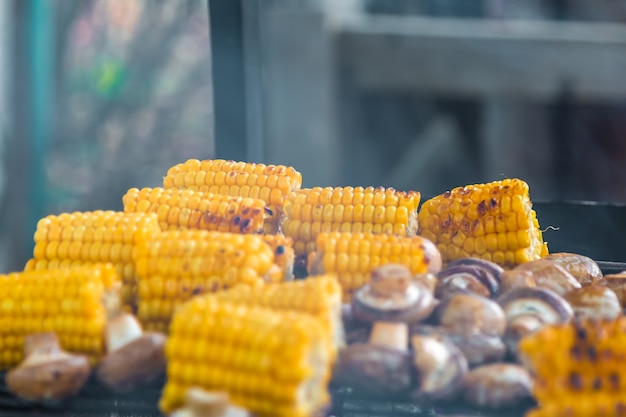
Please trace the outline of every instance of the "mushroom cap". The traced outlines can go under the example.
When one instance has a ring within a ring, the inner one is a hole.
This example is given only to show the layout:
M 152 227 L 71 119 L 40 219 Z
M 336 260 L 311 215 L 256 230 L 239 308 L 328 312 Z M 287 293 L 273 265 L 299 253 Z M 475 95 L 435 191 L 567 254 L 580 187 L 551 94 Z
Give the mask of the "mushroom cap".
M 474 266 L 483 269 L 487 273 L 493 277 L 498 283 L 501 281 L 501 276 L 504 270 L 501 266 L 493 262 L 480 258 L 471 257 L 469 258 L 462 258 L 454 261 L 448 264 L 448 268 L 457 266 L 462 265 Z
M 128 391 L 155 378 L 164 372 L 166 363 L 164 349 L 166 339 L 165 335 L 158 333 L 146 333 L 136 339 L 107 354 L 100 363 L 96 372 L 100 381 L 115 391 Z
M 23 363 L 6 374 L 6 384 L 9 390 L 20 398 L 32 401 L 63 400 L 76 394 L 85 384 L 90 374 L 91 369 L 87 357 L 79 355 L 72 355 L 61 352 L 50 356 L 36 354 L 26 359 Z
M 544 288 L 530 288 L 520 287 L 509 291 L 497 299 L 497 302 L 503 309 L 508 321 L 519 315 L 532 314 L 537 314 L 547 324 L 560 324 L 565 323 L 572 319 L 574 315 L 572 308 L 563 297 L 548 289 Z
M 352 316 L 357 320 L 363 322 L 372 323 L 376 321 L 397 321 L 409 323 L 417 322 L 426 318 L 431 314 L 435 307 L 435 299 L 432 293 L 425 286 L 418 282 L 408 282 L 405 293 L 397 293 L 391 296 L 387 297 L 380 296 L 371 291 L 371 286 L 367 284 L 357 290 L 354 294 L 352 300 Z
M 517 407 L 526 403 L 530 404 L 532 397 L 532 379 L 529 373 L 521 366 L 513 364 L 501 363 L 485 365 L 473 369 L 466 374 L 463 383 L 464 400 L 468 403 L 479 407 L 495 409 Z
M 544 320 L 539 315 L 531 313 L 514 316 L 508 321 L 507 328 L 503 337 L 503 340 L 511 356 L 515 358 L 517 357 L 517 347 L 521 339 L 530 334 L 542 328 L 545 324 Z
M 513 271 L 531 271 L 533 274 L 533 279 L 537 287 L 550 289 L 560 295 L 563 295 L 572 290 L 582 286 L 577 279 L 560 265 L 553 261 L 542 258 L 538 260 L 519 265 Z
M 441 254 L 439 250 L 435 244 L 431 241 L 423 237 L 422 248 L 424 256 L 424 260 L 428 265 L 428 272 L 430 273 L 437 274 L 442 268 L 443 263 Z
M 504 333 L 506 325 L 505 315 L 500 306 L 494 301 L 476 294 L 468 292 L 459 292 L 451 295 L 443 299 L 437 307 L 437 315 L 440 325 L 447 329 L 453 333 L 464 334 L 473 334 L 477 333 L 500 336 Z
M 441 271 L 438 275 L 439 282 L 436 288 L 435 295 L 438 297 L 444 297 L 448 292 L 456 290 L 466 290 L 485 297 L 490 297 L 496 294 L 499 289 L 498 281 L 490 274 L 478 266 L 466 264 L 461 264 L 449 267 Z
M 564 299 L 569 303 L 573 310 L 576 318 L 605 319 L 614 319 L 622 314 L 622 310 L 619 299 L 614 291 L 607 287 L 591 285 L 571 291 L 565 295 Z
M 341 350 L 333 374 L 336 383 L 354 388 L 365 394 L 376 396 L 392 396 L 407 393 L 411 385 L 412 377 L 411 355 L 407 352 L 385 347 L 366 344 L 354 344 Z
M 603 280 L 603 275 L 599 266 L 594 260 L 586 256 L 578 254 L 563 252 L 553 253 L 543 258 L 554 262 L 561 266 L 579 281 L 583 286 L 597 284 Z

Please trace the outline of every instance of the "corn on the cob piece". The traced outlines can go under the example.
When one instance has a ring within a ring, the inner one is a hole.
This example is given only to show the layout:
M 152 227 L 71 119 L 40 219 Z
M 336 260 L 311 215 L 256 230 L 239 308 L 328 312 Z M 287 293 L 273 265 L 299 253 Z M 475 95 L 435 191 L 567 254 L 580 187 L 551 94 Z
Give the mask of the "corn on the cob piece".
M 141 245 L 137 246 L 136 270 L 138 279 L 139 298 L 138 303 L 138 317 L 147 330 L 166 331 L 175 309 L 195 295 L 226 289 L 241 284 L 255 285 L 270 281 L 279 280 L 275 275 L 282 275 L 282 271 L 273 263 L 274 255 L 270 246 L 264 243 L 263 238 L 257 235 L 247 235 L 197 230 L 163 232 Z
M 273 282 L 284 281 L 290 281 L 293 279 L 294 271 L 294 266 L 295 256 L 293 246 L 293 241 L 292 239 L 281 234 L 267 234 L 262 235 L 263 241 L 274 251 L 274 264 L 280 268 L 283 271 L 281 275 L 275 274 L 275 278 L 279 278 L 279 280 Z
M 37 271 L 16 272 L 0 276 L 0 370 L 6 370 L 22 362 L 24 337 L 30 334 L 45 332 L 56 332 L 62 346 L 66 350 L 87 355 L 93 365 L 105 353 L 104 330 L 107 317 L 118 311 L 120 280 L 114 268 L 110 263 L 64 269 L 53 269 Z
M 158 188 L 129 189 L 123 197 L 124 211 L 128 213 L 156 213 L 162 230 L 173 230 L 198 229 L 237 233 L 262 233 L 266 216 L 265 203 L 259 199 L 247 198 L 199 192 L 188 189 L 166 189 Z
M 314 275 L 325 273 L 336 273 L 342 288 L 344 302 L 348 302 L 353 292 L 370 281 L 371 272 L 376 268 L 384 264 L 395 263 L 406 265 L 413 274 L 428 273 L 431 262 L 429 251 L 436 250 L 433 244 L 420 236 L 402 236 L 382 234 L 329 232 L 331 233 L 320 233 L 317 238 L 317 250 L 308 255 L 307 270 L 309 274 Z
M 292 167 L 280 165 L 270 165 L 230 161 L 218 159 L 200 161 L 196 159 L 191 159 L 173 166 L 168 171 L 163 182 L 164 188 L 184 188 L 217 194 L 255 198 L 263 200 L 266 204 L 271 214 L 264 227 L 264 233 L 280 233 L 283 219 L 283 206 L 285 198 L 291 191 L 299 189 L 302 183 L 302 175 Z
M 547 244 L 543 242 L 542 233 L 530 200 L 528 184 L 520 179 L 506 179 L 496 182 L 459 187 L 424 202 L 420 210 L 419 217 L 421 235 L 437 244 L 444 260 L 448 262 L 467 257 L 478 257 L 506 266 L 512 266 L 541 258 L 548 254 Z
M 326 404 L 329 399 L 327 388 L 332 362 L 325 339 L 325 333 L 318 318 L 297 312 L 272 310 L 261 307 L 250 307 L 243 304 L 226 302 L 211 296 L 197 297 L 180 308 L 175 315 L 166 347 L 167 367 L 167 381 L 159 405 L 165 414 L 183 405 L 186 390 L 194 386 L 208 390 L 227 392 L 235 405 L 241 406 L 262 417 L 303 417 L 312 415 L 314 410 Z
M 626 370 L 623 366 L 623 361 L 626 354 L 626 316 L 613 320 L 604 320 L 600 321 L 588 320 L 561 325 L 548 326 L 525 338 L 520 342 L 519 351 L 524 361 L 535 375 L 534 395 L 539 404 L 539 408 L 529 412 L 527 416 L 537 417 L 618 416 L 626 415 L 626 404 L 624 400 L 626 393 Z
M 328 339 L 332 341 L 334 350 L 343 345 L 344 341 L 341 313 L 341 288 L 334 273 L 317 276 L 313 276 L 308 279 L 261 286 L 240 286 L 212 295 L 220 300 L 250 306 L 259 306 L 277 310 L 297 311 L 319 317 L 329 335 Z
M 323 232 L 334 232 L 379 233 L 414 236 L 418 230 L 417 211 L 420 200 L 420 193 L 415 191 L 399 192 L 392 188 L 356 187 L 317 187 L 298 190 L 290 194 L 285 205 L 286 218 L 283 229 L 286 235 L 294 238 L 294 248 L 297 256 L 305 255 L 315 250 L 316 237 Z
M 27 262 L 25 270 L 65 267 L 83 264 L 112 263 L 123 280 L 122 297 L 123 304 L 134 308 L 136 289 L 134 253 L 136 244 L 152 235 L 160 232 L 156 214 L 130 213 L 97 210 L 99 211 L 66 213 L 44 217 L 38 223 L 34 237 L 35 245 L 32 259 Z

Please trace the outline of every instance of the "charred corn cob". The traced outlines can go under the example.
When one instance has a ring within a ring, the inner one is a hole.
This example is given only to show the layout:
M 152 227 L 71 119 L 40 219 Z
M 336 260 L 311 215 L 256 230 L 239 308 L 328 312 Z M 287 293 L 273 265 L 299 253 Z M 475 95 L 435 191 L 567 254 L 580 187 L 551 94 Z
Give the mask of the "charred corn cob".
M 34 236 L 35 245 L 32 259 L 27 262 L 25 270 L 37 270 L 75 266 L 84 264 L 105 263 L 112 263 L 122 279 L 122 300 L 125 306 L 135 307 L 136 282 L 135 278 L 134 249 L 136 244 L 146 238 L 160 231 L 155 214 L 127 213 L 101 210 L 90 212 L 78 212 L 47 216 L 39 221 Z
M 212 296 L 197 297 L 180 308 L 175 315 L 166 347 L 167 367 L 167 381 L 159 404 L 162 411 L 167 413 L 183 405 L 186 391 L 193 386 L 212 391 L 223 391 L 228 393 L 234 404 L 247 409 L 259 416 L 286 417 L 303 417 L 312 415 L 313 411 L 327 403 L 329 399 L 327 387 L 330 377 L 331 360 L 324 339 L 324 331 L 318 319 L 306 314 L 248 306 L 244 304 L 226 302 Z
M 308 255 L 307 270 L 309 274 L 314 275 L 325 273 L 335 273 L 342 287 L 344 302 L 348 302 L 353 292 L 370 281 L 371 272 L 379 266 L 390 263 L 396 263 L 406 265 L 414 275 L 429 272 L 430 265 L 435 263 L 430 254 L 435 249 L 433 244 L 420 236 L 403 236 L 367 233 L 351 233 L 331 232 L 329 233 L 320 233 L 317 238 L 317 250 Z
M 316 187 L 309 189 L 301 189 L 290 194 L 285 205 L 286 219 L 284 223 L 285 234 L 293 238 L 296 256 L 305 255 L 315 250 L 316 237 L 323 232 L 379 233 L 414 236 L 418 229 L 417 210 L 420 200 L 420 192 L 399 192 L 392 188 L 356 187 L 328 187 L 324 188 Z
M 273 263 L 274 255 L 272 250 L 258 235 L 246 235 L 196 230 L 167 231 L 137 246 L 136 269 L 139 289 L 138 316 L 146 330 L 166 331 L 174 311 L 177 307 L 196 295 L 226 289 L 239 284 L 257 285 L 267 281 L 278 280 L 275 275 L 283 273 Z
M 196 159 L 191 159 L 185 162 L 175 165 L 169 169 L 163 183 L 165 188 L 183 188 L 210 193 L 261 199 L 265 202 L 270 213 L 270 217 L 265 223 L 264 230 L 267 234 L 280 232 L 283 219 L 283 206 L 286 196 L 292 191 L 300 188 L 302 183 L 302 175 L 293 168 L 281 165 L 269 165 L 221 160 L 222 159 L 200 161 Z
M 119 293 L 120 281 L 114 267 L 108 263 L 63 269 L 52 269 L 37 271 L 18 272 L 0 276 L 0 370 L 6 370 L 22 362 L 24 337 L 30 334 L 45 332 L 55 332 L 60 340 L 62 347 L 66 350 L 87 355 L 93 365 L 104 353 L 104 329 L 108 315 L 115 313 L 119 306 Z
M 266 216 L 265 203 L 260 199 L 226 196 L 226 195 L 206 193 L 184 189 L 142 188 L 144 189 L 131 188 L 123 197 L 124 211 L 128 213 L 156 213 L 162 230 L 173 230 L 198 229 L 237 233 L 262 233 Z
M 589 320 L 557 326 L 548 326 L 520 341 L 519 350 L 522 358 L 535 375 L 534 395 L 540 407 L 529 412 L 526 416 L 533 417 L 626 416 L 626 404 L 624 400 L 626 393 L 626 369 L 622 366 L 626 351 L 626 317 L 613 320 L 595 321 Z
M 294 271 L 294 262 L 295 258 L 292 239 L 281 234 L 265 234 L 267 235 L 262 235 L 263 241 L 270 246 L 274 253 L 274 262 L 283 272 L 281 275 L 275 274 L 275 277 L 283 281 L 290 281 L 293 279 Z
M 220 300 L 250 306 L 259 306 L 277 310 L 296 311 L 319 317 L 324 327 L 328 332 L 328 339 L 335 351 L 344 341 L 341 317 L 341 288 L 334 273 L 320 276 L 310 277 L 308 279 L 277 284 L 252 287 L 248 286 L 239 286 L 213 295 Z
M 438 247 L 445 262 L 468 257 L 479 257 L 506 266 L 512 266 L 541 258 L 548 253 L 547 244 L 543 242 L 542 234 L 529 195 L 528 183 L 518 179 L 506 179 L 496 182 L 459 187 L 424 202 L 419 214 L 419 222 L 422 236 L 434 242 Z

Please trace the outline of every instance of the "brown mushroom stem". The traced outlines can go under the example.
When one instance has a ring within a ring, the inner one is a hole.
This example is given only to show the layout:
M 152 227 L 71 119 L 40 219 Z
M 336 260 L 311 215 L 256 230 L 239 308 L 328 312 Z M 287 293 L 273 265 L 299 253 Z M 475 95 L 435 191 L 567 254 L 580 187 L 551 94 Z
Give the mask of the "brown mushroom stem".
M 149 333 L 143 334 L 140 324 L 135 317 L 129 314 L 122 314 L 108 321 L 106 331 L 106 344 L 108 348 L 108 352 L 99 365 L 97 371 L 98 379 L 114 391 L 125 391 L 130 390 L 157 377 L 165 371 L 165 361 L 164 348 L 166 339 L 165 335 L 158 333 Z
M 25 360 L 17 367 L 6 374 L 6 384 L 10 391 L 21 398 L 37 402 L 49 400 L 58 401 L 66 399 L 76 394 L 86 382 L 90 373 L 90 368 L 88 360 L 85 356 L 70 354 L 61 350 L 58 338 L 54 333 L 41 333 L 26 336 L 24 346 Z
M 388 322 L 377 322 L 373 325 L 369 340 L 369 344 L 379 346 L 387 347 L 403 351 L 408 351 L 408 337 L 409 331 L 406 323 Z

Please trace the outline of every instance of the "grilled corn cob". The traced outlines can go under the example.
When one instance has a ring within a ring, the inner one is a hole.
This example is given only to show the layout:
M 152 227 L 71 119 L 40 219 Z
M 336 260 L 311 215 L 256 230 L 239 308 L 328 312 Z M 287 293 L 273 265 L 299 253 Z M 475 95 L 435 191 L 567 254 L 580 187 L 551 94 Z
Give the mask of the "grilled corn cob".
M 253 286 L 238 286 L 229 290 L 217 293 L 213 295 L 220 300 L 250 306 L 259 306 L 277 310 L 296 311 L 309 314 L 318 317 L 329 335 L 328 339 L 332 343 L 334 350 L 343 345 L 344 341 L 341 317 L 341 288 L 334 273 L 319 276 L 309 277 L 308 279 L 277 284 L 252 287 Z
M 324 340 L 325 333 L 318 318 L 290 311 L 279 311 L 222 301 L 212 296 L 197 297 L 180 308 L 174 316 L 166 348 L 167 366 L 167 381 L 159 405 L 162 412 L 167 413 L 183 405 L 186 391 L 193 386 L 212 391 L 226 391 L 234 404 L 247 409 L 261 417 L 303 417 L 312 415 L 313 411 L 327 403 L 329 399 L 327 390 L 332 362 Z
M 540 407 L 529 412 L 527 417 L 549 417 L 617 416 L 626 415 L 626 406 L 624 399 L 626 392 L 626 371 L 623 366 L 623 360 L 626 353 L 626 317 L 613 320 L 594 321 L 589 320 L 544 328 L 520 341 L 519 350 L 522 358 L 535 375 L 534 395 Z
M 30 334 L 45 332 L 55 332 L 60 340 L 62 347 L 66 350 L 87 355 L 93 365 L 105 352 L 103 334 L 108 315 L 114 314 L 119 306 L 119 293 L 120 281 L 114 267 L 110 263 L 64 269 L 53 269 L 38 271 L 17 272 L 0 276 L 0 370 L 6 370 L 22 362 L 24 337 Z
M 154 234 L 160 232 L 156 214 L 131 213 L 100 211 L 65 213 L 58 215 L 49 215 L 38 222 L 34 237 L 35 245 L 32 259 L 27 262 L 25 270 L 39 270 L 53 268 L 62 268 L 84 264 L 105 263 L 112 263 L 123 281 L 122 298 L 124 305 L 134 308 L 136 288 L 134 254 L 136 244 Z
M 163 183 L 165 188 L 183 188 L 215 194 L 255 198 L 263 200 L 266 204 L 270 212 L 270 217 L 265 223 L 264 230 L 267 234 L 280 232 L 283 219 L 283 206 L 286 196 L 292 191 L 300 188 L 302 183 L 302 175 L 293 168 L 281 165 L 269 165 L 221 160 L 222 159 L 200 161 L 196 159 L 190 159 L 183 163 L 177 164 L 169 169 Z
M 418 227 L 417 210 L 420 200 L 420 192 L 399 192 L 392 188 L 356 187 L 328 187 L 324 188 L 316 187 L 309 189 L 301 189 L 290 194 L 285 205 L 286 219 L 284 223 L 285 234 L 293 238 L 296 256 L 305 255 L 315 250 L 316 237 L 323 232 L 333 232 L 380 233 L 415 236 Z
M 173 230 L 196 229 L 238 233 L 262 233 L 266 215 L 265 204 L 262 200 L 250 198 L 236 197 L 206 193 L 182 189 L 144 188 L 140 190 L 132 187 L 123 197 L 124 211 L 128 213 L 156 213 L 162 230 Z
M 194 296 L 203 293 L 226 289 L 239 284 L 253 285 L 278 279 L 275 275 L 283 273 L 273 263 L 274 255 L 272 249 L 258 236 L 196 230 L 167 231 L 137 246 L 136 270 L 138 279 L 139 298 L 138 305 L 138 317 L 146 329 L 165 332 L 175 309 Z
M 435 260 L 431 258 L 431 252 L 436 250 L 433 244 L 420 236 L 403 236 L 367 233 L 351 233 L 331 232 L 329 233 L 320 233 L 317 238 L 317 250 L 308 255 L 307 270 L 309 274 L 314 275 L 325 273 L 336 273 L 343 292 L 343 302 L 349 302 L 353 292 L 370 281 L 371 272 L 379 266 L 390 263 L 396 263 L 406 265 L 413 274 L 418 274 L 438 271 L 430 270 L 431 266 L 437 268 Z
M 530 200 L 528 184 L 518 179 L 507 179 L 496 182 L 459 187 L 424 202 L 419 214 L 419 222 L 422 236 L 434 242 L 438 247 L 445 262 L 468 257 L 477 257 L 492 261 L 504 266 L 512 266 L 541 258 L 548 254 L 547 244 L 543 242 L 542 233 Z

